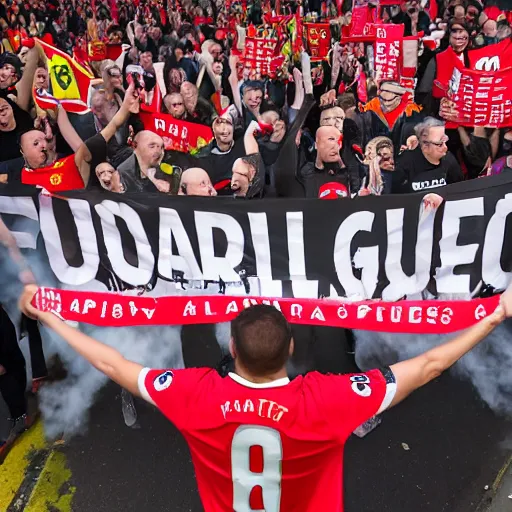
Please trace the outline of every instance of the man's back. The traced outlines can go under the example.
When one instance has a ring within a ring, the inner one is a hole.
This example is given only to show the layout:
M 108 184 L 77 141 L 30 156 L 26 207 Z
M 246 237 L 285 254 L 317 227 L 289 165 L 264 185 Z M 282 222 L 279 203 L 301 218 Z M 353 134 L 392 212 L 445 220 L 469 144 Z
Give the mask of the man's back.
M 315 372 L 293 380 L 283 379 L 261 384 L 252 383 L 233 373 L 223 378 L 214 370 L 204 368 L 183 370 L 143 370 L 138 381 L 141 394 L 160 409 L 184 435 L 190 447 L 198 481 L 199 491 L 206 511 L 248 511 L 252 510 L 281 511 L 342 511 L 342 460 L 344 443 L 353 430 L 390 404 L 394 391 L 391 373 L 388 386 L 383 372 L 378 370 L 358 375 L 322 375 Z

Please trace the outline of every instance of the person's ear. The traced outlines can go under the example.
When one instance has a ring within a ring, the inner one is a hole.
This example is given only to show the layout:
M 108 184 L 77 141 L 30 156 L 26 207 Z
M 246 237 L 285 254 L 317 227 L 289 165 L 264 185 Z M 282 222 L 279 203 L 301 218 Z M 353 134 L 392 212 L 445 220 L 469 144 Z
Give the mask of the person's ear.
M 289 347 L 289 356 L 291 357 L 293 355 L 294 351 L 294 340 L 292 336 Z
M 232 359 L 236 359 L 236 352 L 235 348 L 234 341 L 233 337 L 230 337 L 229 345 L 229 349 L 230 355 L 234 358 Z

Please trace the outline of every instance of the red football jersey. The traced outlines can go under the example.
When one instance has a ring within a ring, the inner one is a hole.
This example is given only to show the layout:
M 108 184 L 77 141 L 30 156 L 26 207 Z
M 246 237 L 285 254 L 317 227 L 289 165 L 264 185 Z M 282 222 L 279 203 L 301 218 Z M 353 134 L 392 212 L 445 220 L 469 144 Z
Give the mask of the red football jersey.
M 70 156 L 57 160 L 53 165 L 46 167 L 33 170 L 29 170 L 25 168 L 22 169 L 22 183 L 25 184 L 39 186 L 51 192 L 55 192 L 72 190 L 84 188 L 84 183 L 75 162 L 75 154 Z
M 169 370 L 152 370 L 144 368 L 139 377 L 139 389 L 144 398 L 158 407 L 162 412 L 184 435 L 190 448 L 202 502 L 206 512 L 232 511 L 299 512 L 341 512 L 343 508 L 342 485 L 343 445 L 354 429 L 390 405 L 396 388 L 391 371 L 373 370 L 367 373 L 350 375 L 325 375 L 313 372 L 290 381 L 286 378 L 264 384 L 254 384 L 233 373 L 223 378 L 216 370 L 206 368 Z

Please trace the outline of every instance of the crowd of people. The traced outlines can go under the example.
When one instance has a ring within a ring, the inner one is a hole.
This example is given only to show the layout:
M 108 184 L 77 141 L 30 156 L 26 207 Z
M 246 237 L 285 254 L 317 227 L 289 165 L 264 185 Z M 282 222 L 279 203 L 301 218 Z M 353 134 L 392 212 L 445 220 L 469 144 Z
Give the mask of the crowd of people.
M 431 7 L 429 3 L 412 1 L 370 5 L 380 24 L 403 24 L 403 37 L 418 35 L 419 41 L 415 80 L 410 84 L 378 76 L 364 44 L 350 37 L 351 4 L 285 2 L 279 9 L 291 18 L 299 13 L 302 19 L 329 23 L 330 52 L 322 59 L 312 58 L 306 37 L 299 44 L 286 46 L 298 25 L 281 34 L 277 44 L 291 52 L 268 71 L 244 56 L 244 41 L 255 35 L 271 36 L 277 7 L 271 3 L 169 2 L 126 2 L 118 7 L 115 2 L 67 4 L 59 10 L 55 2 L 18 2 L 0 4 L 4 49 L 0 61 L 0 181 L 6 183 L 38 184 L 40 178 L 30 174 L 73 155 L 78 173 L 69 172 L 64 188 L 101 187 L 121 193 L 142 191 L 186 195 L 230 195 L 249 199 L 265 197 L 319 197 L 326 182 L 339 184 L 326 189 L 338 197 L 414 192 L 510 169 L 512 133 L 508 127 L 462 126 L 452 121 L 458 116 L 450 97 L 438 93 L 449 85 L 444 64 L 449 53 L 466 62 L 470 50 L 511 41 L 510 13 L 504 10 L 506 0 L 489 0 L 484 6 L 477 0 L 437 1 L 435 19 L 430 19 Z M 87 99 L 89 112 L 73 114 L 62 102 L 44 110 L 32 92 L 48 93 L 52 79 L 66 80 L 67 76 L 49 76 L 48 59 L 39 43 L 30 42 L 33 35 L 76 57 L 85 46 L 86 61 L 93 44 L 122 48 L 116 59 L 90 60 L 90 70 L 95 74 Z M 140 120 L 139 107 L 125 93 L 129 92 L 150 114 L 163 113 L 177 120 L 210 128 L 213 137 L 191 152 L 177 151 L 169 139 Z
M 262 1 L 171 0 L 81 1 L 0 0 L 1 53 L 0 58 L 0 183 L 34 185 L 53 191 L 98 188 L 121 194 L 140 193 L 198 196 L 229 196 L 240 199 L 289 198 L 354 199 L 370 195 L 432 192 L 449 184 L 512 170 L 512 122 L 500 126 L 464 123 L 450 94 L 451 56 L 467 67 L 471 67 L 470 51 L 495 46 L 503 56 L 512 50 L 512 6 L 510 0 L 406 0 L 365 2 L 304 0 Z M 377 70 L 372 40 L 353 32 L 360 7 L 371 22 L 387 26 L 403 25 L 403 38 L 416 38 L 414 76 L 381 76 Z M 0 390 L 9 407 L 15 436 L 27 426 L 26 406 L 16 390 L 26 387 L 25 364 L 18 347 L 16 332 L 4 310 L 0 308 Z M 85 69 L 89 84 L 83 112 L 72 111 L 71 102 L 58 99 L 53 83 L 67 90 L 78 85 L 63 57 L 56 66 L 46 48 L 59 49 Z M 24 319 L 37 361 L 32 364 L 35 378 L 45 378 L 44 356 L 38 356 L 41 344 L 34 320 Z M 307 22 L 325 26 L 329 50 L 319 58 L 304 27 Z M 266 63 L 249 56 L 247 45 L 257 39 L 274 41 L 274 51 Z M 173 126 L 164 135 L 151 120 L 162 117 Z M 505 58 L 494 67 L 485 71 L 495 71 L 505 66 Z M 188 139 L 185 151 L 175 139 Z M 190 139 L 194 132 L 208 135 Z

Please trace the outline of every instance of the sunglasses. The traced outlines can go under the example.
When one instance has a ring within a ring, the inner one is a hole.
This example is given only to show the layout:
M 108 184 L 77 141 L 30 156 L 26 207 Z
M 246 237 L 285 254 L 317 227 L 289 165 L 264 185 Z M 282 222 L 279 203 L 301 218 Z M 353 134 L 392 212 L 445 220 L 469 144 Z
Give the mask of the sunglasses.
M 171 103 L 171 106 L 175 108 L 179 106 L 183 106 L 183 102 L 178 102 L 180 103 Z
M 122 75 L 120 71 L 118 70 L 113 69 L 108 71 L 108 75 L 111 77 L 120 78 Z

